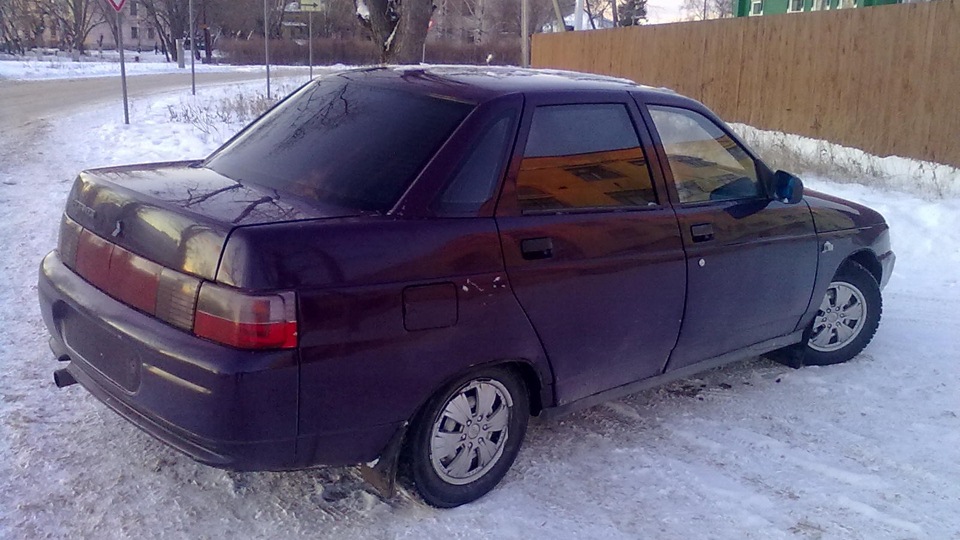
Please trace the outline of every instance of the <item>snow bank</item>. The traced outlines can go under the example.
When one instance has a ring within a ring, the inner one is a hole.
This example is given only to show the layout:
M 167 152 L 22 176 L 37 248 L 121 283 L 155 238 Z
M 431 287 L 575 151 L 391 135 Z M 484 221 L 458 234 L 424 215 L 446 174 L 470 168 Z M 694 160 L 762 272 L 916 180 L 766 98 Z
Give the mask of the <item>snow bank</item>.
M 120 74 L 119 54 L 115 51 L 105 51 L 101 54 L 94 51 L 82 56 L 79 62 L 73 61 L 69 53 L 48 54 L 32 52 L 23 57 L 4 54 L 0 54 L 0 79 L 23 80 L 58 79 L 116 76 Z M 139 54 L 134 51 L 125 51 L 125 67 L 128 76 L 163 73 L 190 72 L 189 57 L 184 69 L 179 68 L 176 62 L 166 62 L 163 55 L 154 55 L 152 48 Z M 262 70 L 264 66 L 241 66 L 204 64 L 198 61 L 195 65 L 195 70 L 199 73 L 222 72 L 251 72 Z
M 731 124 L 732 129 L 763 157 L 771 166 L 790 171 L 802 176 L 809 174 L 830 177 L 838 183 L 857 183 L 913 193 L 926 197 L 942 198 L 960 196 L 960 169 L 946 165 L 894 156 L 880 157 L 852 148 L 829 142 L 781 132 L 760 130 L 744 124 Z

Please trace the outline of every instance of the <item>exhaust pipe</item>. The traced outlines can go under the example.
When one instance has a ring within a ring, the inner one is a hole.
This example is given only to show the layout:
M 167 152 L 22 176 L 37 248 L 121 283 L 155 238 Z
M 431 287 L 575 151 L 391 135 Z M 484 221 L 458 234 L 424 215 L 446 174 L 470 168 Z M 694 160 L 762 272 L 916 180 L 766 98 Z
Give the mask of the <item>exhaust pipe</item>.
M 72 385 L 77 383 L 77 381 L 74 377 L 66 368 L 55 370 L 53 375 L 55 384 L 59 388 L 64 388 Z

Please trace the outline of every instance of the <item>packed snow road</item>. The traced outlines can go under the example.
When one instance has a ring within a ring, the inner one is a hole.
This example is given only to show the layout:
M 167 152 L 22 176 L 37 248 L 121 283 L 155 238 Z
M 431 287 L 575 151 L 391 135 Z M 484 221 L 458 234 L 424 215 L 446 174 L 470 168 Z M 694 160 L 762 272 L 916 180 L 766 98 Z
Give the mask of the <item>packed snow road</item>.
M 76 386 L 57 391 L 50 376 L 56 365 L 36 306 L 36 270 L 41 257 L 55 245 L 57 224 L 70 183 L 80 169 L 104 164 L 197 157 L 230 133 L 198 133 L 194 125 L 170 123 L 171 110 L 194 103 L 182 93 L 139 99 L 132 126 L 122 126 L 116 106 L 94 105 L 69 115 L 56 111 L 40 131 L 1 130 L 0 135 L 0 398 L 0 538 L 244 537 L 429 538 L 864 538 L 960 538 L 960 240 L 960 199 L 926 200 L 910 194 L 813 179 L 807 185 L 869 204 L 884 213 L 891 225 L 898 265 L 885 294 L 884 314 L 878 334 L 863 354 L 844 366 L 792 370 L 762 359 L 748 361 L 547 423 L 533 422 L 517 463 L 497 490 L 472 505 L 445 511 L 432 509 L 404 495 L 385 503 L 361 482 L 355 469 L 325 469 L 287 473 L 230 473 L 200 465 L 148 437 Z M 228 99 L 237 89 L 216 90 Z

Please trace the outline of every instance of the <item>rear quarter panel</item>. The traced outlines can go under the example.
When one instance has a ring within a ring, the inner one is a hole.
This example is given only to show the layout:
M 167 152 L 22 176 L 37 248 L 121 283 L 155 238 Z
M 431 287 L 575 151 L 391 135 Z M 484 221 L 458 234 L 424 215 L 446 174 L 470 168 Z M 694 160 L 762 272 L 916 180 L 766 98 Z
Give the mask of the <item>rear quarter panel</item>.
M 263 289 L 294 289 L 298 291 L 301 348 L 299 435 L 340 433 L 410 420 L 422 403 L 446 382 L 474 366 L 518 359 L 532 366 L 544 384 L 541 398 L 546 406 L 552 398 L 552 380 L 540 342 L 511 291 L 504 269 L 496 225 L 492 218 L 444 219 L 399 219 L 383 217 L 263 226 L 237 230 L 228 242 L 220 277 L 236 286 Z

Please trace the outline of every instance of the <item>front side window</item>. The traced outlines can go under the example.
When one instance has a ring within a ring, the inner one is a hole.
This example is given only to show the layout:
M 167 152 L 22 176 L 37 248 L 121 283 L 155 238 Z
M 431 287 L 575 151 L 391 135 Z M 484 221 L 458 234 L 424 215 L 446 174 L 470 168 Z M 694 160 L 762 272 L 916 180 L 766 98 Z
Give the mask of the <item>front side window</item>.
M 517 194 L 520 207 L 523 212 L 558 211 L 572 209 L 641 206 L 656 206 L 657 202 L 646 158 L 626 106 L 622 104 L 584 104 L 575 105 L 542 106 L 535 109 L 517 181 Z
M 372 86 L 351 80 L 349 73 L 311 82 L 252 124 L 210 157 L 203 165 L 240 183 L 249 182 L 326 204 L 363 210 L 386 211 L 392 207 L 437 150 L 475 106 L 434 96 Z
M 804 0 L 789 0 L 788 7 L 788 12 L 799 12 L 803 11 Z
M 650 112 L 667 156 L 680 203 L 693 203 L 754 198 L 761 194 L 755 163 L 743 148 L 710 119 L 696 112 L 685 109 L 661 106 L 649 106 Z
M 751 8 L 750 15 L 753 16 L 758 15 L 762 15 L 763 11 L 763 5 L 762 0 L 753 0 L 751 4 Z

